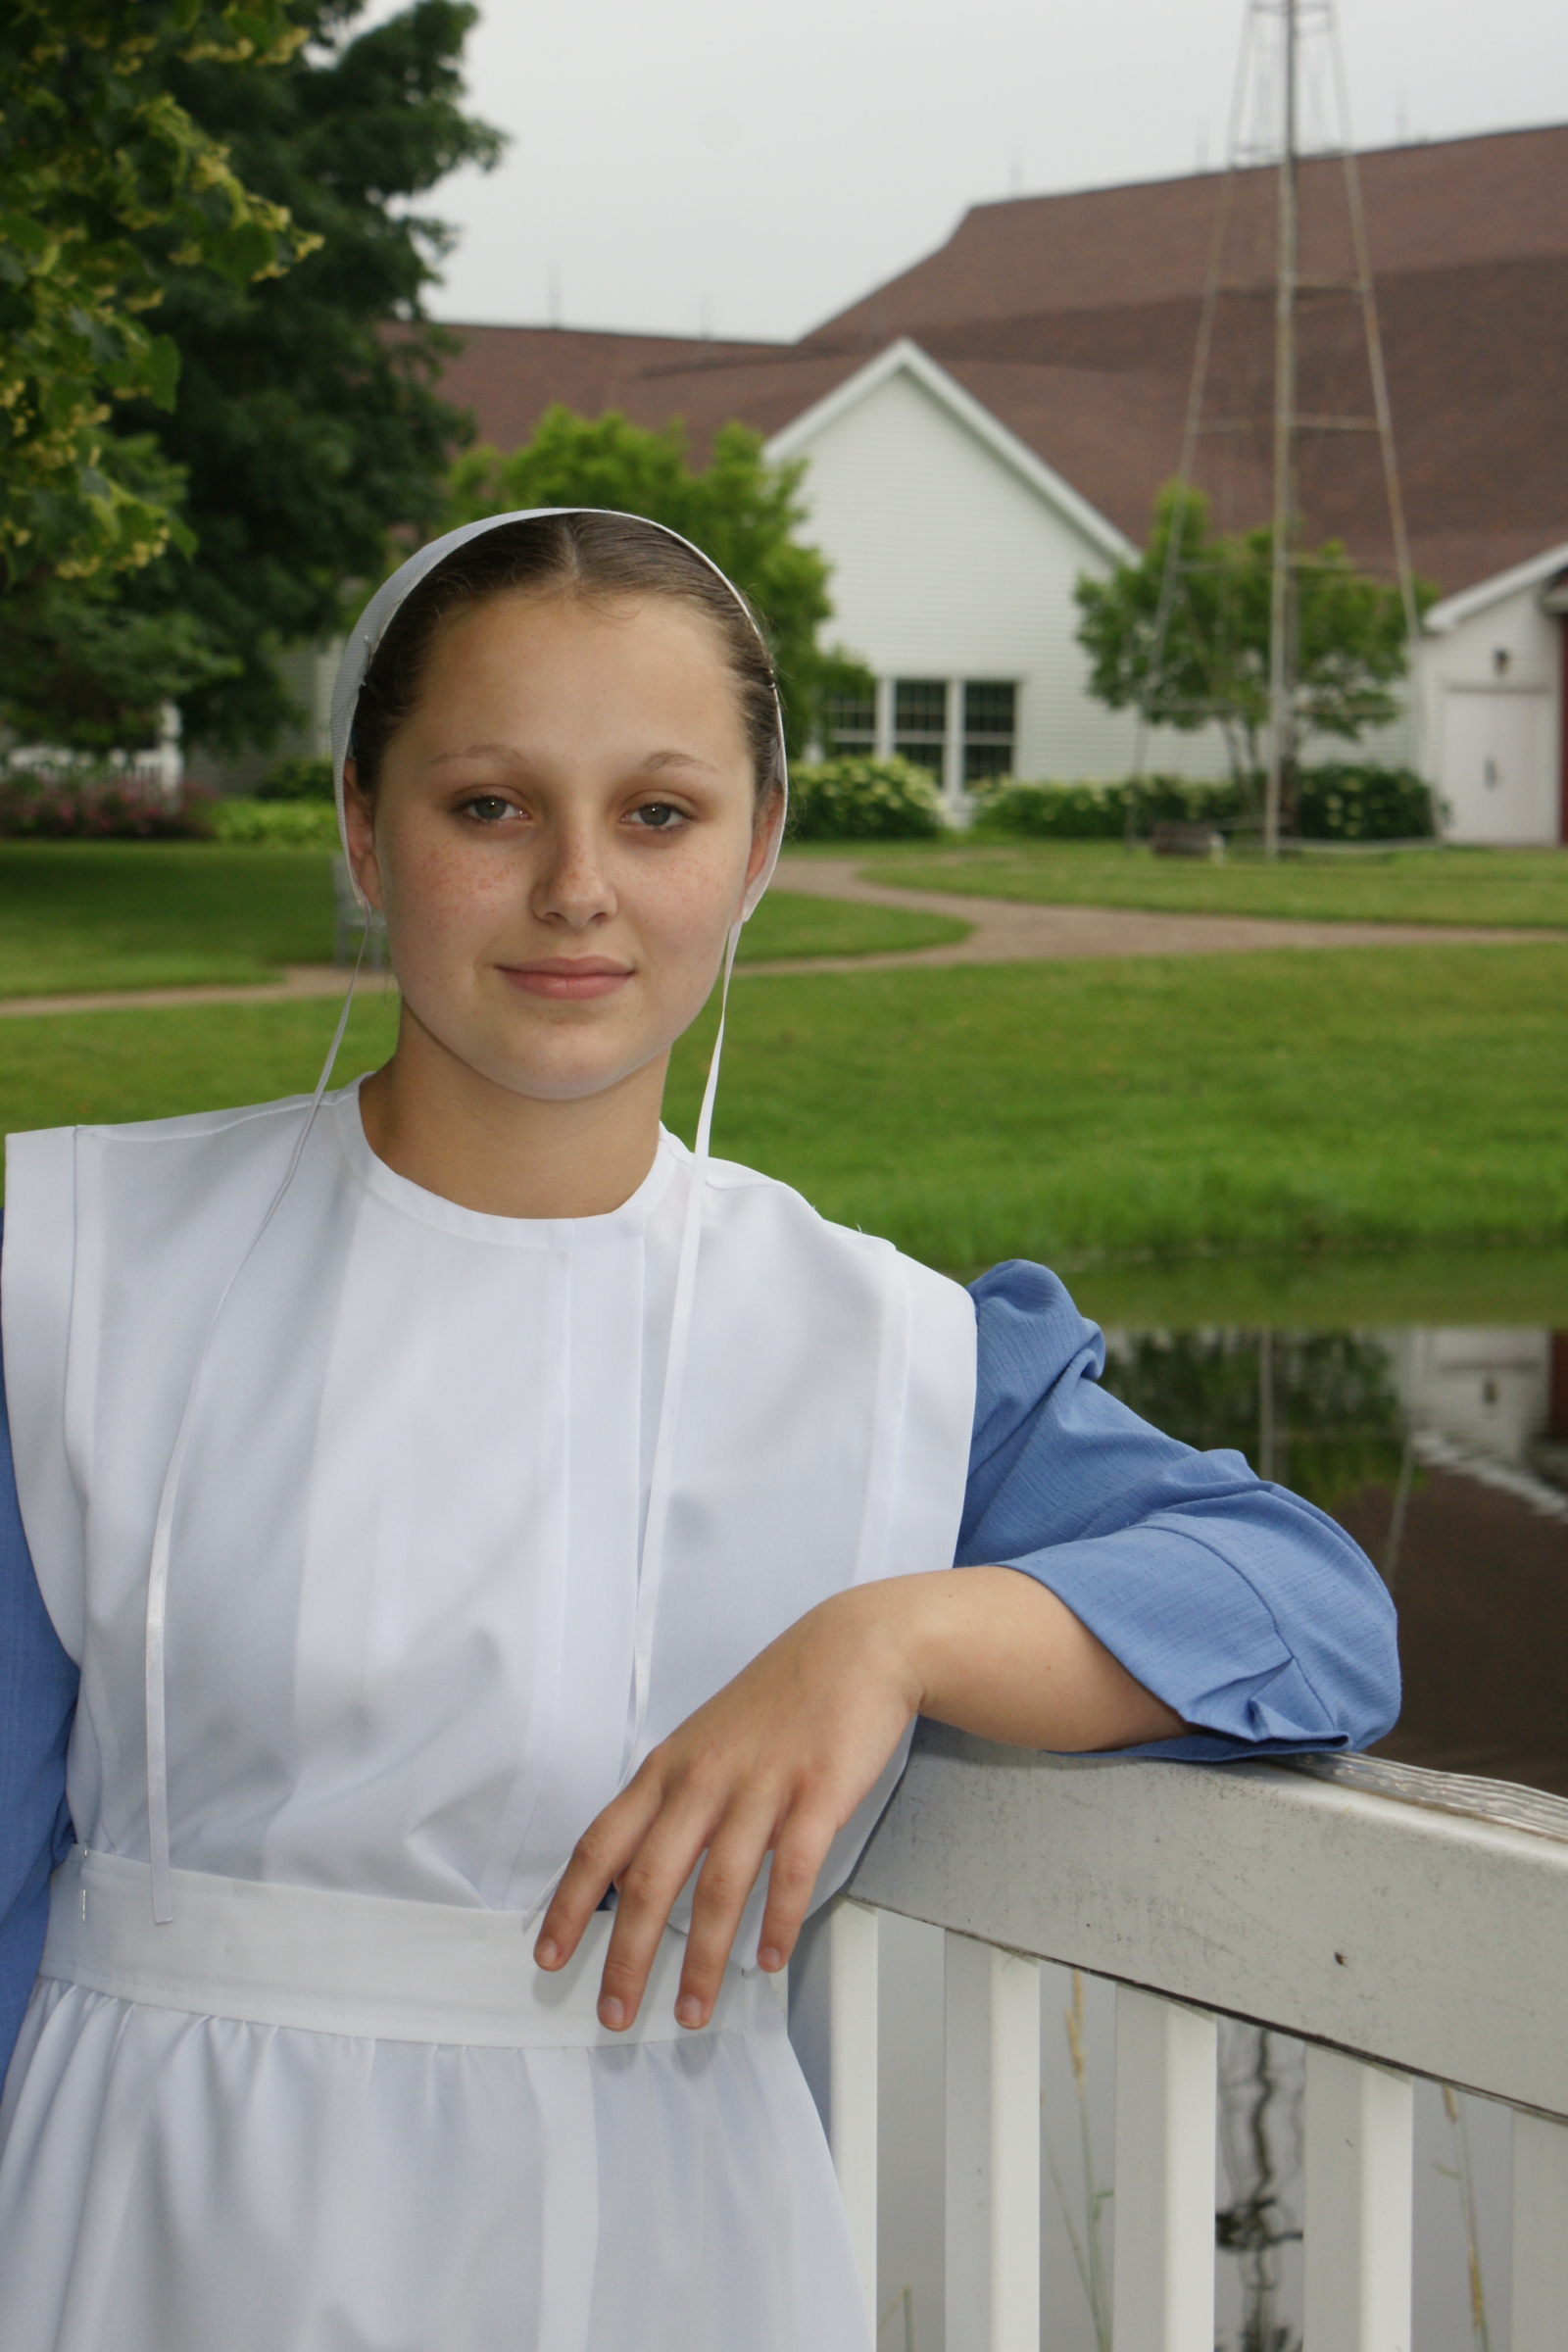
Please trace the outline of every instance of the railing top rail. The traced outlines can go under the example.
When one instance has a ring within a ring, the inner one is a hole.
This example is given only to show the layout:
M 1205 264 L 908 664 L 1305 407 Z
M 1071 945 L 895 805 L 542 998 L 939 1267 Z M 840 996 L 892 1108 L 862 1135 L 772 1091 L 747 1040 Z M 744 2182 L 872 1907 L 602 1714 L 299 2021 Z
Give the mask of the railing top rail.
M 922 1723 L 906 1777 L 867 1848 L 849 1890 L 864 1901 L 1010 1948 L 1062 1962 L 1556 2116 L 1568 2117 L 1568 1803 L 1530 1791 L 1354 1756 L 1292 1765 L 1189 1766 L 1116 1758 L 1065 1759 L 1002 1748 Z
M 1511 1827 L 1568 1843 L 1568 1799 L 1513 1784 L 1476 1776 L 1444 1773 L 1364 1754 L 1329 1754 L 1287 1759 L 1277 1768 L 1436 1811 Z

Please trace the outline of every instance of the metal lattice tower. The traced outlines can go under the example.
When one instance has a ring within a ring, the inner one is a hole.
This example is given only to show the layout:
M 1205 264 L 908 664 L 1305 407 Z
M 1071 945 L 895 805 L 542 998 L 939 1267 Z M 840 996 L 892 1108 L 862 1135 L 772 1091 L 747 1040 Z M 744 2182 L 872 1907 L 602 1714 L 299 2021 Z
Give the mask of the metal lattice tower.
M 1294 741 L 1298 702 L 1298 582 L 1303 560 L 1300 543 L 1300 460 L 1302 450 L 1340 435 L 1377 435 L 1396 572 L 1412 661 L 1419 627 L 1357 162 L 1351 139 L 1346 75 L 1332 0 L 1248 0 L 1228 132 L 1226 162 L 1208 256 L 1165 567 L 1154 624 L 1150 678 L 1157 677 L 1176 600 L 1183 592 L 1183 519 L 1194 488 L 1200 443 L 1216 436 L 1255 436 L 1264 420 L 1256 414 L 1214 415 L 1212 403 L 1216 326 L 1227 301 L 1256 304 L 1261 289 L 1255 278 L 1232 278 L 1238 173 L 1264 167 L 1276 172 L 1271 493 L 1272 542 L 1268 693 L 1268 754 L 1263 823 L 1264 854 L 1278 855 L 1283 778 Z M 1350 303 L 1359 312 L 1369 406 L 1314 412 L 1300 409 L 1298 387 L 1303 302 L 1320 318 L 1327 306 Z M 1341 169 L 1352 268 L 1346 275 L 1303 274 L 1300 263 L 1299 173 L 1304 160 L 1337 160 Z M 1138 767 L 1142 773 L 1148 729 L 1159 714 L 1147 697 L 1140 712 Z M 1313 99 L 1319 122 L 1307 124 Z

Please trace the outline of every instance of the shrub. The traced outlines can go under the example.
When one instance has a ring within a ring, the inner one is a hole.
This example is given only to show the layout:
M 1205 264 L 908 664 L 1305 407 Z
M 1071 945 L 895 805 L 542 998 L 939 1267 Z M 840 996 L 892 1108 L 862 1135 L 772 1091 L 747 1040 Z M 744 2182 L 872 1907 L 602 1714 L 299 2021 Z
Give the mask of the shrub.
M 266 803 L 332 802 L 334 798 L 334 776 L 331 759 L 300 756 L 280 760 L 257 788 L 255 798 Z
M 186 789 L 172 805 L 158 792 L 122 775 L 78 770 L 62 776 L 15 771 L 0 775 L 0 837 L 18 839 L 81 840 L 161 840 L 209 837 L 212 831 L 211 805 L 206 795 Z
M 1233 823 L 1243 814 L 1241 796 L 1236 785 L 1152 775 L 1137 782 L 1019 783 L 1004 779 L 981 800 L 972 829 L 974 835 L 1054 839 L 1123 839 L 1129 831 L 1143 835 L 1153 822 Z M 1135 819 L 1129 829 L 1129 805 Z
M 1297 798 L 1297 830 L 1302 839 L 1360 841 L 1413 840 L 1433 836 L 1437 829 L 1433 790 L 1409 769 L 1335 762 L 1303 768 L 1298 772 Z
M 790 836 L 806 840 L 859 840 L 930 838 L 941 834 L 946 822 L 942 800 L 927 770 L 902 759 L 841 758 L 796 767 L 791 774 Z
M 211 830 L 217 840 L 226 846 L 334 850 L 340 846 L 334 806 L 318 800 L 264 801 L 257 799 L 231 798 L 218 801 L 212 808 Z
M 979 836 L 1070 839 L 1121 839 L 1129 832 L 1142 837 L 1155 822 L 1206 822 L 1221 827 L 1256 831 L 1264 787 L 1259 776 L 1249 793 L 1232 781 L 1200 781 L 1152 775 L 1136 782 L 1019 783 L 1004 778 L 981 798 L 972 829 Z M 1298 771 L 1296 822 L 1285 829 L 1305 840 L 1376 841 L 1429 837 L 1436 829 L 1432 790 L 1409 770 L 1338 762 L 1304 767 Z M 1129 801 L 1134 803 L 1134 822 L 1128 827 Z

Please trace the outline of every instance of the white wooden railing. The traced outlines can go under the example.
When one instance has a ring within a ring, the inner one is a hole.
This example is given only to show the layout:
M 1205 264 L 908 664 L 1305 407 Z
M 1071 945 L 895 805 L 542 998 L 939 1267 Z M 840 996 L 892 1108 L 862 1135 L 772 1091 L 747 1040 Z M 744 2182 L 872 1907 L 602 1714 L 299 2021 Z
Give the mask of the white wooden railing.
M 922 1725 L 906 1779 L 795 1982 L 791 2031 L 822 2057 L 815 2075 L 873 2322 L 877 2309 L 878 1914 L 927 1922 L 945 1932 L 946 2352 L 1039 2352 L 1040 1960 L 1060 1961 L 1116 1982 L 1113 2321 L 1115 2352 L 1214 2352 L 1216 2016 L 1225 2014 L 1299 2036 L 1307 2042 L 1304 2173 L 1304 2352 L 1410 2352 L 1412 2286 L 1412 2077 L 1427 2076 L 1513 2107 L 1512 2352 L 1568 2349 L 1568 1801 L 1356 1757 L 1299 1766 L 1198 1766 L 1042 1758 Z

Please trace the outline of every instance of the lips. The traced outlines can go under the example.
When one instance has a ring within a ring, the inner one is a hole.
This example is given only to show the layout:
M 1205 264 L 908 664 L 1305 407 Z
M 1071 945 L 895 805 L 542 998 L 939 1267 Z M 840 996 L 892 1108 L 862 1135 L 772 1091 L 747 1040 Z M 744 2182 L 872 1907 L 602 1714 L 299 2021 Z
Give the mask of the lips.
M 595 1001 L 616 993 L 631 976 L 630 967 L 602 956 L 540 958 L 521 965 L 498 967 L 504 979 L 521 993 L 551 1001 L 570 1003 Z

